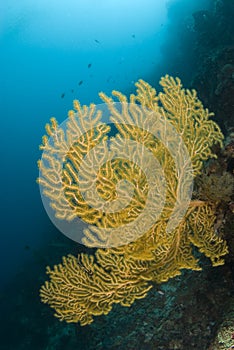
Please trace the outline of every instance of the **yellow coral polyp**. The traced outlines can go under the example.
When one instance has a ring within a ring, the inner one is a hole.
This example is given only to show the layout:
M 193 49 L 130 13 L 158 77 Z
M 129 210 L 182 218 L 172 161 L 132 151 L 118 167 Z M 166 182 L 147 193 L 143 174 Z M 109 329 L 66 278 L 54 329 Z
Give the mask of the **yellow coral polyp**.
M 214 228 L 215 216 L 214 205 L 208 201 L 191 201 L 178 225 L 169 232 L 167 226 L 177 200 L 183 207 L 183 191 L 187 190 L 180 171 L 176 170 L 175 162 L 165 144 L 140 127 L 147 116 L 143 113 L 139 106 L 146 107 L 150 111 L 155 112 L 160 133 L 166 132 L 162 126 L 161 120 L 166 120 L 173 126 L 187 148 L 193 170 L 193 177 L 200 174 L 204 160 L 215 156 L 210 148 L 216 143 L 222 144 L 223 136 L 217 124 L 209 118 L 213 115 L 204 108 L 195 91 L 185 90 L 179 78 L 174 78 L 167 75 L 159 81 L 164 91 L 159 93 L 145 81 L 140 80 L 136 83 L 137 93 L 130 96 L 130 106 L 126 107 L 127 97 L 119 92 L 113 90 L 113 96 L 118 99 L 122 107 L 121 113 L 116 109 L 112 98 L 100 92 L 100 97 L 107 105 L 118 132 L 112 151 L 120 147 L 123 138 L 140 142 L 157 158 L 165 177 L 167 186 L 164 201 L 159 192 L 154 209 L 162 211 L 158 218 L 145 233 L 129 243 L 127 239 L 128 232 L 125 228 L 112 238 L 112 243 L 120 238 L 124 244 L 97 250 L 94 257 L 86 254 L 80 254 L 76 257 L 71 255 L 64 257 L 62 263 L 46 270 L 50 278 L 40 289 L 41 300 L 55 309 L 55 316 L 67 322 L 79 322 L 82 326 L 92 323 L 94 316 L 109 313 L 116 302 L 128 307 L 137 299 L 144 298 L 152 287 L 153 282 L 160 283 L 180 274 L 182 269 L 200 270 L 199 262 L 192 252 L 194 246 L 209 258 L 214 267 L 224 263 L 223 257 L 227 252 L 226 242 L 216 235 Z M 95 226 L 85 229 L 83 243 L 89 246 L 97 246 L 98 242 L 111 242 L 107 232 L 101 228 L 118 228 L 124 223 L 133 222 L 144 209 L 149 190 L 146 176 L 139 166 L 120 157 L 112 161 L 107 159 L 96 173 L 97 192 L 102 201 L 95 208 L 96 198 L 91 190 L 87 199 L 93 203 L 93 207 L 82 197 L 81 189 L 89 186 L 87 179 L 94 175 L 87 164 L 94 162 L 94 158 L 106 155 L 109 126 L 101 122 L 101 112 L 97 110 L 95 105 L 81 106 L 80 101 L 74 101 L 74 111 L 69 112 L 68 127 L 66 133 L 58 126 L 54 117 L 46 127 L 47 135 L 53 138 L 52 144 L 45 135 L 40 149 L 46 150 L 45 156 L 38 164 L 40 168 L 40 177 L 38 181 L 49 199 L 57 217 L 68 221 L 78 217 Z M 109 207 L 108 201 L 113 202 L 119 208 L 116 185 L 122 179 L 132 183 L 132 192 L 126 192 L 124 182 L 118 193 L 131 199 L 127 205 L 114 212 L 103 215 L 101 205 Z M 98 146 L 93 158 L 87 156 L 95 146 Z M 81 167 L 83 179 L 78 178 L 77 173 Z M 130 115 L 135 118 L 135 126 L 131 125 Z M 174 138 L 168 141 L 168 146 L 173 146 Z M 63 168 L 57 159 L 58 155 L 63 161 Z M 182 156 L 178 153 L 178 162 L 182 161 Z M 86 164 L 81 163 L 86 155 Z

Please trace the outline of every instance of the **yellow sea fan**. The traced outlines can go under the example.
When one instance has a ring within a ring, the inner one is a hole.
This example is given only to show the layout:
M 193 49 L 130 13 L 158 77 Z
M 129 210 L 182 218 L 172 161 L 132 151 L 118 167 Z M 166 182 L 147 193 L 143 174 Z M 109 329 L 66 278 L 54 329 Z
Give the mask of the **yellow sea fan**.
M 211 150 L 213 143 L 222 144 L 223 136 L 217 124 L 210 119 L 211 114 L 202 105 L 194 91 L 183 89 L 180 79 L 166 76 L 160 80 L 164 91 L 158 94 L 154 88 L 140 79 L 136 84 L 138 93 L 131 95 L 129 101 L 126 96 L 114 90 L 112 98 L 100 92 L 100 97 L 105 103 L 110 115 L 110 121 L 114 123 L 118 133 L 109 138 L 110 126 L 101 121 L 102 112 L 96 105 L 82 106 L 78 101 L 74 101 L 74 111 L 70 111 L 66 127 L 58 125 L 54 117 L 46 127 L 47 135 L 43 137 L 42 149 L 44 155 L 39 163 L 40 175 L 38 181 L 50 201 L 56 217 L 61 220 L 71 221 L 78 217 L 87 222 L 90 226 L 84 230 L 82 242 L 89 246 L 108 248 L 96 250 L 95 258 L 86 254 L 64 257 L 63 262 L 52 269 L 47 269 L 50 279 L 40 289 L 41 300 L 55 309 L 55 315 L 60 319 L 85 325 L 91 323 L 95 315 L 107 314 L 115 302 L 127 307 L 137 299 L 145 297 L 153 282 L 161 283 L 179 274 L 182 268 L 200 270 L 199 261 L 193 254 L 193 246 L 209 257 L 214 267 L 223 263 L 223 257 L 227 252 L 226 242 L 216 236 L 214 229 L 215 212 L 212 204 L 207 201 L 191 201 L 191 184 L 194 177 L 200 173 L 204 160 L 214 156 Z

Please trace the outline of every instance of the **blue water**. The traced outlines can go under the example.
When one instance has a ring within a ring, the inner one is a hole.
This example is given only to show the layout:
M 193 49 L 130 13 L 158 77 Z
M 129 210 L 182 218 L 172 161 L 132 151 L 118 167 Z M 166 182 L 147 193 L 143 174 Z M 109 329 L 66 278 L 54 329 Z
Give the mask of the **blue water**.
M 81 104 L 102 103 L 98 96 L 100 90 L 110 95 L 113 88 L 127 95 L 135 91 L 134 83 L 141 77 L 159 90 L 158 81 L 166 74 L 180 77 L 184 86 L 190 89 L 195 87 L 204 106 L 215 112 L 218 124 L 224 129 L 230 125 L 232 116 L 231 76 L 221 76 L 228 70 L 229 75 L 233 73 L 233 11 L 232 0 L 66 0 L 1 0 L 0 5 L 0 66 L 1 170 L 0 174 L 1 188 L 0 264 L 1 268 L 0 285 L 0 350 L 71 350 L 115 349 L 154 350 L 159 338 L 164 345 L 158 349 L 179 348 L 206 349 L 199 346 L 209 342 L 220 321 L 223 310 L 223 300 L 230 297 L 233 289 L 233 281 L 228 269 L 217 268 L 211 271 L 204 261 L 204 274 L 186 272 L 188 279 L 183 282 L 183 275 L 159 286 L 155 285 L 148 297 L 137 302 L 129 308 L 114 307 L 108 316 L 102 316 L 90 326 L 85 327 L 58 321 L 53 315 L 53 310 L 40 302 L 39 289 L 45 281 L 45 266 L 60 263 L 63 255 L 90 251 L 65 237 L 51 222 L 43 206 L 37 181 L 38 173 L 37 161 L 42 156 L 39 148 L 46 124 L 53 115 L 62 124 L 73 105 L 73 99 L 79 99 Z M 183 340 L 179 346 L 176 342 L 177 338 Z M 186 296 L 187 285 L 191 287 Z M 216 94 L 219 86 L 222 93 Z M 163 323 L 157 324 L 161 317 Z
M 1 148 L 1 236 L 0 257 L 2 286 L 14 277 L 26 262 L 33 261 L 37 252 L 53 235 L 56 231 L 43 209 L 36 179 L 38 175 L 37 161 L 40 157 L 39 145 L 44 131 L 44 126 L 51 116 L 55 116 L 60 123 L 67 117 L 67 111 L 72 108 L 73 99 L 79 99 L 82 104 L 99 103 L 98 92 L 103 91 L 110 93 L 113 88 L 128 94 L 134 89 L 134 82 L 140 78 L 144 79 L 155 85 L 159 78 L 166 73 L 174 74 L 186 79 L 190 68 L 183 62 L 180 72 L 173 72 L 173 55 L 177 56 L 179 52 L 180 31 L 170 30 L 176 24 L 191 26 L 191 13 L 197 9 L 205 9 L 210 2 L 205 0 L 181 1 L 155 0 L 133 1 L 82 0 L 55 1 L 7 0 L 0 3 L 0 82 Z M 173 2 L 181 5 L 177 10 L 173 12 Z
M 5 288 L 11 289 L 11 300 L 15 298 L 18 309 L 18 319 L 22 318 L 23 301 L 18 300 L 19 291 L 8 287 L 16 282 L 25 299 L 31 294 L 31 303 L 37 302 L 36 318 L 46 318 L 45 314 L 40 314 L 41 307 L 37 290 L 44 280 L 41 276 L 29 287 L 33 290 L 32 294 L 28 286 L 19 283 L 22 277 L 30 284 L 34 275 L 41 274 L 49 260 L 49 254 L 54 254 L 57 237 L 62 234 L 53 226 L 43 207 L 36 179 L 38 175 L 37 161 L 41 155 L 39 148 L 46 124 L 53 115 L 61 123 L 66 119 L 68 110 L 72 109 L 73 99 L 79 99 L 82 104 L 101 103 L 97 93 L 102 90 L 109 95 L 114 88 L 128 95 L 135 90 L 134 83 L 141 78 L 158 88 L 159 78 L 167 73 L 181 78 L 185 86 L 189 84 L 192 73 L 196 66 L 196 58 L 192 57 L 194 29 L 193 31 L 193 11 L 209 9 L 210 0 L 92 0 L 88 1 L 9 0 L 0 2 L 0 63 L 1 173 L 1 228 L 0 263 L 1 269 L 0 288 L 0 302 L 6 300 Z M 26 343 L 17 349 L 31 349 L 30 341 L 28 347 Z M 51 241 L 55 243 L 50 251 Z M 188 57 L 188 62 L 180 58 Z M 62 256 L 58 250 L 58 259 Z M 47 319 L 44 326 L 47 330 Z M 15 311 L 15 305 L 10 305 Z

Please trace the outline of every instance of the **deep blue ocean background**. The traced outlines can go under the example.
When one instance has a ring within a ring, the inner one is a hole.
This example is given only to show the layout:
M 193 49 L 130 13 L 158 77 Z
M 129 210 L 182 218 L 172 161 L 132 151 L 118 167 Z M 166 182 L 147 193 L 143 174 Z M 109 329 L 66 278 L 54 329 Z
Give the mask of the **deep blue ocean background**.
M 0 281 L 1 327 L 5 335 L 4 341 L 0 342 L 0 350 L 22 350 L 29 349 L 56 350 L 85 349 L 85 340 L 92 337 L 86 330 L 62 327 L 60 323 L 52 317 L 52 311 L 40 303 L 38 290 L 45 277 L 44 272 L 47 264 L 60 262 L 62 254 L 77 252 L 77 245 L 65 237 L 52 224 L 46 213 L 41 200 L 39 187 L 36 181 L 38 174 L 37 160 L 42 156 L 39 148 L 46 124 L 53 115 L 61 124 L 67 117 L 67 113 L 73 106 L 73 100 L 78 99 L 82 104 L 101 103 L 97 93 L 103 91 L 109 95 L 114 88 L 128 95 L 136 90 L 134 84 L 140 77 L 157 88 L 160 78 L 166 74 L 180 77 L 185 87 L 192 88 L 191 81 L 199 70 L 198 63 L 205 49 L 212 49 L 214 39 L 212 35 L 215 24 L 204 29 L 210 31 L 210 39 L 205 40 L 198 56 L 194 53 L 195 43 L 202 43 L 202 16 L 212 10 L 213 0 L 98 0 L 69 0 L 65 1 L 27 0 L 5 0 L 0 2 L 0 106 L 1 128 L 1 236 L 0 255 L 1 277 Z M 48 339 L 63 331 L 66 337 L 72 333 L 73 338 L 79 339 L 80 343 L 61 343 L 56 347 L 56 341 L 48 343 Z M 107 340 L 96 349 L 151 350 L 151 347 L 112 347 Z M 194 28 L 194 14 L 199 11 L 200 28 Z M 204 102 L 210 102 L 203 89 Z M 170 349 L 185 349 L 174 344 Z M 29 316 L 28 309 L 33 309 L 33 316 Z M 109 326 L 103 320 L 102 329 Z M 47 333 L 43 340 L 42 330 Z M 198 86 L 201 81 L 194 79 Z M 210 79 L 206 79 L 204 84 L 208 84 Z M 51 319 L 47 317 L 47 308 Z M 27 297 L 30 302 L 25 304 Z M 162 347 L 157 349 L 170 350 Z M 220 45 L 224 42 L 221 38 Z
M 20 1 L 8 0 L 0 3 L 0 45 L 1 49 L 0 64 L 0 104 L 2 133 L 1 144 L 2 169 L 1 174 L 2 196 L 1 215 L 2 219 L 1 232 L 0 264 L 5 267 L 1 271 L 1 282 L 2 286 L 14 276 L 25 261 L 32 261 L 36 252 L 48 239 L 55 229 L 48 218 L 43 208 L 36 179 L 38 175 L 37 161 L 41 155 L 39 148 L 45 125 L 53 115 L 60 122 L 66 119 L 68 110 L 72 108 L 73 99 L 79 99 L 82 104 L 99 103 L 98 91 L 104 91 L 109 94 L 113 88 L 127 94 L 134 91 L 134 83 L 141 78 L 155 85 L 164 73 L 176 75 L 180 74 L 181 79 L 186 79 L 191 67 L 184 62 L 181 73 L 172 70 L 173 55 L 176 57 L 180 48 L 181 34 L 181 26 L 192 26 L 191 13 L 198 9 L 206 9 L 209 5 L 209 1 L 200 0 L 188 1 L 180 1 L 181 7 L 168 17 L 168 7 L 178 1 L 157 1 L 153 0 L 139 1 L 54 1 Z M 174 28 L 171 32 L 170 25 Z

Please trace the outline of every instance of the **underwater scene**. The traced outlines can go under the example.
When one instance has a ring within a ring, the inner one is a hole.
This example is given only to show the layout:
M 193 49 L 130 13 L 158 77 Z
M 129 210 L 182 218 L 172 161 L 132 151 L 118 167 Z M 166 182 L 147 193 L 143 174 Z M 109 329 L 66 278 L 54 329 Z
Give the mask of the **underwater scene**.
M 0 4 L 0 85 L 2 188 L 0 261 L 1 265 L 0 315 L 0 350 L 234 350 L 234 0 L 108 0 L 29 1 L 4 0 Z

